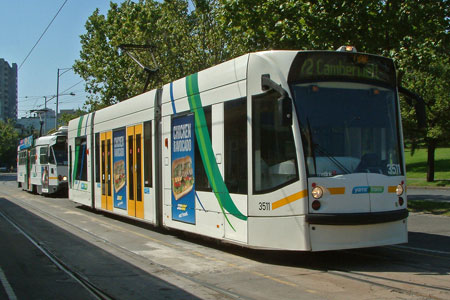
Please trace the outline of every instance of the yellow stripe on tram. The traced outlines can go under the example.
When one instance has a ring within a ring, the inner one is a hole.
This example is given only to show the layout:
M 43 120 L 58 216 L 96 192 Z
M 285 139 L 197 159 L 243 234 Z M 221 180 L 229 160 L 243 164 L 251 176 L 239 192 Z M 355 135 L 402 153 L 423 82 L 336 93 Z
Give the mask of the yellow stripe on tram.
M 303 190 L 299 192 L 282 199 L 272 203 L 272 210 L 274 210 L 278 208 L 293 202 L 298 200 L 307 196 L 307 190 Z
M 345 194 L 345 187 L 335 187 L 333 188 L 328 188 L 328 190 L 330 193 L 330 194 L 334 195 L 341 194 Z

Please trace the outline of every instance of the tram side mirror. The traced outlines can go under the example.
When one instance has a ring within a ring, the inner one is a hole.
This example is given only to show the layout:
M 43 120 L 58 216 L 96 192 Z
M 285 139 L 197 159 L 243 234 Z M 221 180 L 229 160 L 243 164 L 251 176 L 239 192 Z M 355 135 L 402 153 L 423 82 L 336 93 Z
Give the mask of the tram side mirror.
M 422 97 L 415 93 L 403 87 L 399 86 L 398 91 L 405 96 L 409 105 L 414 107 L 416 114 L 416 118 L 418 122 L 418 125 L 420 129 L 425 129 L 426 127 L 426 116 L 425 103 Z
M 281 119 L 281 126 L 292 126 L 292 102 L 289 96 L 287 91 L 280 85 L 275 82 L 271 79 L 269 74 L 263 74 L 261 77 L 261 89 L 266 92 L 273 91 L 277 92 L 281 96 L 277 98 L 278 106 L 279 110 L 282 116 Z

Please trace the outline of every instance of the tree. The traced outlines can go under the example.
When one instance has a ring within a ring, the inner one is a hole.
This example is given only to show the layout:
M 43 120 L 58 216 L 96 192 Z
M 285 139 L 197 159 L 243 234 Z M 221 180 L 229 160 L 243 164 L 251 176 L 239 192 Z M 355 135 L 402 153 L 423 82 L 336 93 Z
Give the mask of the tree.
M 401 85 L 420 94 L 426 100 L 428 111 L 428 124 L 425 141 L 429 151 L 429 181 L 433 178 L 433 160 L 434 150 L 442 139 L 449 135 L 448 119 L 448 63 L 450 22 L 449 9 L 449 0 L 376 0 L 318 0 L 314 1 L 288 0 L 191 0 L 167 0 L 160 2 L 152 0 L 142 0 L 135 2 L 128 0 L 119 5 L 112 3 L 106 16 L 100 15 L 97 9 L 86 23 L 86 33 L 81 36 L 82 49 L 79 60 L 75 61 L 74 70 L 87 81 L 86 89 L 90 94 L 88 105 L 93 109 L 97 109 L 129 98 L 141 92 L 145 81 L 145 74 L 125 55 L 119 51 L 119 44 L 150 44 L 154 46 L 153 52 L 158 63 L 159 71 L 150 81 L 150 87 L 154 88 L 237 56 L 258 50 L 289 49 L 333 50 L 342 45 L 353 45 L 361 52 L 378 54 L 394 58 L 402 79 Z M 413 111 L 402 109 L 406 137 L 415 137 Z M 139 57 L 147 67 L 152 63 L 149 55 Z
M 146 77 L 143 71 L 126 55 L 120 51 L 119 46 L 123 44 L 136 44 L 140 45 L 149 44 L 153 46 L 152 52 L 156 59 L 159 69 L 155 76 L 150 78 L 150 88 L 156 88 L 165 83 L 172 81 L 216 64 L 228 59 L 225 41 L 222 37 L 217 15 L 219 10 L 216 0 L 201 0 L 193 1 L 191 8 L 187 0 L 167 0 L 161 3 L 150 0 L 141 0 L 138 2 L 126 1 L 120 4 L 111 3 L 107 16 L 100 15 L 98 9 L 91 15 L 86 23 L 86 33 L 81 36 L 82 49 L 80 55 L 80 59 L 75 62 L 74 69 L 86 82 L 86 89 L 90 94 L 87 104 L 92 109 L 96 109 L 122 101 L 142 92 Z M 138 58 L 144 65 L 154 67 L 151 57 L 148 53 L 140 53 Z
M 16 130 L 15 130 L 13 121 L 9 120 L 6 122 L 0 121 L 0 161 L 2 165 L 6 165 L 10 166 L 15 164 L 16 160 L 18 142 L 19 136 Z
M 88 111 L 80 109 L 78 109 L 73 113 L 63 113 L 58 120 L 59 126 L 67 126 L 70 120 L 77 118 L 88 113 Z
M 424 141 L 426 145 L 428 153 L 427 162 L 427 182 L 434 181 L 435 149 L 439 146 L 448 144 L 450 137 L 450 57 L 443 51 L 439 51 L 437 46 L 430 41 L 426 41 L 422 47 L 412 53 L 405 49 L 404 52 L 399 54 L 399 60 L 409 60 L 411 56 L 419 66 L 404 69 L 403 79 L 405 86 L 423 96 L 426 104 L 427 112 L 427 126 L 424 135 L 417 135 L 417 124 L 412 112 L 407 105 L 402 105 L 402 114 L 405 131 L 405 137 L 414 143 Z
M 252 1 L 222 0 L 224 9 L 223 20 L 229 27 L 231 39 L 230 45 L 239 54 L 256 50 L 277 49 L 335 49 L 341 45 L 354 45 L 359 51 L 384 55 L 395 59 L 403 86 L 419 94 L 425 99 L 428 115 L 425 134 L 418 130 L 414 110 L 403 101 L 402 114 L 406 139 L 415 140 L 419 135 L 428 147 L 428 160 L 427 181 L 434 181 L 434 151 L 438 145 L 450 137 L 450 129 L 449 68 L 450 43 L 449 39 L 450 21 L 448 0 L 432 1 L 402 0 L 364 0 L 360 1 L 340 0 L 295 1 L 281 0 Z

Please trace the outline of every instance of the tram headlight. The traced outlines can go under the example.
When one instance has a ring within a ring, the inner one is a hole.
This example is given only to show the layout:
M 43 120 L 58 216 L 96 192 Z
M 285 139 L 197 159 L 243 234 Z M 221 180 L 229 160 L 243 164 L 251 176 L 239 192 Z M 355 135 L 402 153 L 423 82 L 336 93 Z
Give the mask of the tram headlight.
M 63 181 L 67 181 L 67 176 L 63 176 Z
M 396 194 L 399 196 L 403 194 L 404 190 L 402 185 L 400 183 L 396 188 Z
M 311 193 L 314 199 L 320 199 L 323 195 L 323 189 L 321 187 L 317 186 L 312 189 Z

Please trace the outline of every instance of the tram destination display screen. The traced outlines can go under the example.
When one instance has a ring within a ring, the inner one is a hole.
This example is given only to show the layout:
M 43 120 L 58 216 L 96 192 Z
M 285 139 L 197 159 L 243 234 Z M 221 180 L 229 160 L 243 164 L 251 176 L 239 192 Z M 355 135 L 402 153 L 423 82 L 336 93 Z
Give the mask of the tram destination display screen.
M 393 86 L 396 84 L 395 68 L 392 60 L 387 58 L 372 55 L 357 53 L 322 51 L 312 51 L 308 52 L 299 52 L 293 62 L 289 75 L 288 81 L 291 83 L 328 80 L 376 81 Z

